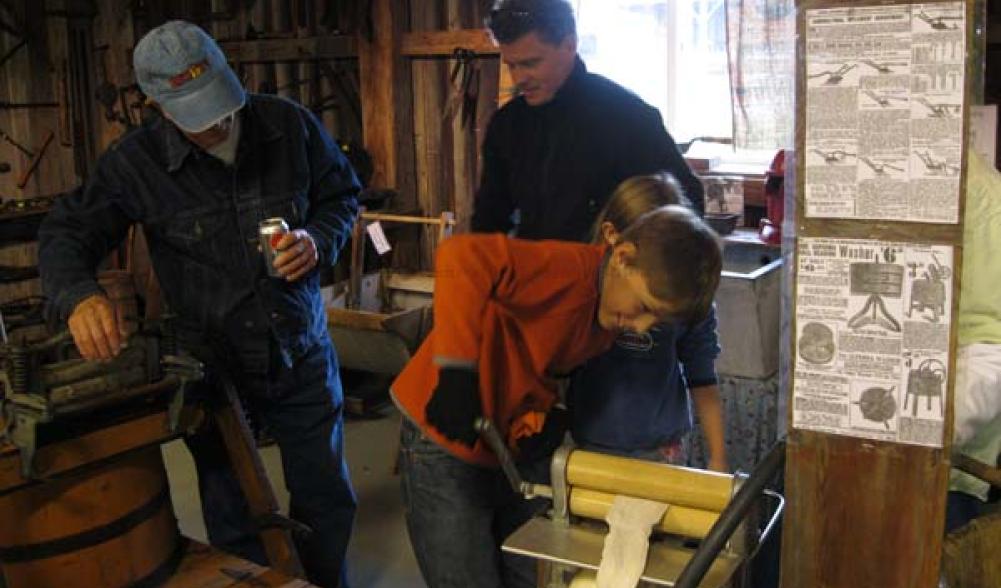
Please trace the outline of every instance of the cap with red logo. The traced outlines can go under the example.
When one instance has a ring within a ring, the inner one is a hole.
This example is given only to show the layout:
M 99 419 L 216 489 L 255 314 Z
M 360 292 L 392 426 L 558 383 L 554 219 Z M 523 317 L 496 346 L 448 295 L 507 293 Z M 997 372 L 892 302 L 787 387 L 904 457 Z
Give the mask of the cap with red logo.
M 195 133 L 206 130 L 242 107 L 246 100 L 246 92 L 216 42 L 198 26 L 184 21 L 170 21 L 150 31 L 136 45 L 133 55 L 133 64 L 138 84 L 144 93 L 159 104 L 167 116 L 184 131 Z

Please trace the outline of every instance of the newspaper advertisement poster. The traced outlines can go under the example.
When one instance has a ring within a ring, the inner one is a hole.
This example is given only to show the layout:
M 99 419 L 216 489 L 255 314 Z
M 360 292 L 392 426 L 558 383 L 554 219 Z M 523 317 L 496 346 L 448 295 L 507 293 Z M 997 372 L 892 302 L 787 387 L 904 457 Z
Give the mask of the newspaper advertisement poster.
M 952 300 L 953 250 L 951 246 L 848 239 L 803 238 L 798 247 L 793 427 L 885 441 L 937 447 L 943 444 Z
M 959 2 L 851 7 L 807 10 L 806 18 L 806 58 L 805 211 L 806 217 L 876 219 L 937 223 L 958 223 L 961 157 L 964 141 L 962 129 L 965 79 L 965 3 Z

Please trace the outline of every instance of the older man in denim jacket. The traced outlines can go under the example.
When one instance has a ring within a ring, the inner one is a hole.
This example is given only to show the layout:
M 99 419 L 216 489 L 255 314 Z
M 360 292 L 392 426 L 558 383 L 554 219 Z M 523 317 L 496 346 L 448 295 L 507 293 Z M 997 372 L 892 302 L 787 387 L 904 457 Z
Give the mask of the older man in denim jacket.
M 40 229 L 40 267 L 52 314 L 67 321 L 81 355 L 94 359 L 114 357 L 123 342 L 109 301 L 95 279 L 95 269 L 135 222 L 142 225 L 167 304 L 178 320 L 184 344 L 208 363 L 209 372 L 226 373 L 273 432 L 281 450 L 286 481 L 291 494 L 291 515 L 314 529 L 299 548 L 310 579 L 323 586 L 338 586 L 344 579 L 343 561 L 354 517 L 355 499 L 343 455 L 342 392 L 319 289 L 318 269 L 333 264 L 356 216 L 359 185 L 351 167 L 314 116 L 308 110 L 280 98 L 247 94 L 213 39 L 195 25 L 175 20 L 150 31 L 135 47 L 134 64 L 138 83 L 162 115 L 126 135 L 102 156 L 85 187 L 59 201 Z M 188 440 L 196 461 L 207 529 L 212 544 L 261 562 L 264 554 L 215 431 Z M 280 277 L 269 277 L 257 242 L 258 223 L 269 217 L 283 217 L 292 229 L 277 245 L 282 252 L 274 262 Z

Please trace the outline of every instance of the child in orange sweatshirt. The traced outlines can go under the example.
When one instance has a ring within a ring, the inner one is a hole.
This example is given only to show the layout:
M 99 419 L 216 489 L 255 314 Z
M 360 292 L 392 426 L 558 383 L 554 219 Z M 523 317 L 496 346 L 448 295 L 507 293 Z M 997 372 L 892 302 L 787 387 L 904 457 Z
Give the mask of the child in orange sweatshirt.
M 718 237 L 694 213 L 681 206 L 665 206 L 644 215 L 624 232 L 615 247 L 551 241 L 523 241 L 496 234 L 455 236 L 442 244 L 437 254 L 433 330 L 392 386 L 392 396 L 406 417 L 401 442 L 401 474 L 408 529 L 421 571 L 430 588 L 449 588 L 534 586 L 535 578 L 524 566 L 502 561 L 500 544 L 531 515 L 534 507 L 511 490 L 492 453 L 478 437 L 473 422 L 481 416 L 491 419 L 525 468 L 544 462 L 562 439 L 563 430 L 544 417 L 557 400 L 556 379 L 608 348 L 622 330 L 641 332 L 664 320 L 698 321 L 709 311 L 720 275 L 721 253 Z

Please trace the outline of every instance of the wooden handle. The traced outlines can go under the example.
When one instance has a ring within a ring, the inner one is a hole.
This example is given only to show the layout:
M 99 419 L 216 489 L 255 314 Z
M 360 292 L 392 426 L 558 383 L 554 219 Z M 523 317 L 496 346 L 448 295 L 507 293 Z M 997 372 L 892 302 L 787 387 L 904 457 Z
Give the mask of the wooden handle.
M 444 213 L 439 217 L 422 217 L 371 212 L 363 212 L 359 215 L 362 220 L 374 222 L 376 221 L 415 224 L 442 225 L 454 225 L 456 221 L 451 213 Z

